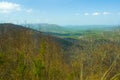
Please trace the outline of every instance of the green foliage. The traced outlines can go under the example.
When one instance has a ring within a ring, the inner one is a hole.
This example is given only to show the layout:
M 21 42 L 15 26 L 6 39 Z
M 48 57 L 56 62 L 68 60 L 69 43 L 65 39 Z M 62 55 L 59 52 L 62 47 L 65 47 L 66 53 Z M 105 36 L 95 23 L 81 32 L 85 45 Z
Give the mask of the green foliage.
M 3 53 L 0 53 L 0 64 L 1 66 L 4 62 L 4 57 Z
M 43 39 L 40 45 L 40 54 L 43 55 L 45 54 L 46 48 L 46 43 Z
M 44 76 L 43 75 L 42 73 L 45 67 L 41 60 L 37 59 L 39 60 L 35 60 L 34 63 L 34 71 L 35 75 L 39 76 L 40 77 Z

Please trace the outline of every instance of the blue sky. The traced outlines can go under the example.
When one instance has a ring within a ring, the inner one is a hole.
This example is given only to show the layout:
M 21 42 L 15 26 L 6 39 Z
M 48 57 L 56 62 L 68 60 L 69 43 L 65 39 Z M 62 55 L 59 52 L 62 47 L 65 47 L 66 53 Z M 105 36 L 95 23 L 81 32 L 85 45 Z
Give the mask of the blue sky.
M 101 25 L 119 25 L 120 23 L 120 0 L 0 0 L 0 21 L 3 22 L 23 23 L 46 23 L 64 25 Z

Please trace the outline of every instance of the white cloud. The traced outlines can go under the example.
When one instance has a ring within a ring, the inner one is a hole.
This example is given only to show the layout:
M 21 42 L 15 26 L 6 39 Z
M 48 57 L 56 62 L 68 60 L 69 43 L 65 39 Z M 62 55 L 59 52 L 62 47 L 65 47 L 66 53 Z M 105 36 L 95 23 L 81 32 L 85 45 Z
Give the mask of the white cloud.
M 3 1 L 1 2 L 0 3 L 0 13 L 10 13 L 14 11 L 20 11 L 21 9 L 21 5 L 14 3 Z
M 108 15 L 112 13 L 109 12 L 103 12 L 103 15 Z
M 26 12 L 29 13 L 33 11 L 32 9 L 27 9 Z
M 100 12 L 95 12 L 91 15 L 96 16 L 97 16 L 101 14 Z
M 85 16 L 91 15 L 88 13 L 84 13 Z

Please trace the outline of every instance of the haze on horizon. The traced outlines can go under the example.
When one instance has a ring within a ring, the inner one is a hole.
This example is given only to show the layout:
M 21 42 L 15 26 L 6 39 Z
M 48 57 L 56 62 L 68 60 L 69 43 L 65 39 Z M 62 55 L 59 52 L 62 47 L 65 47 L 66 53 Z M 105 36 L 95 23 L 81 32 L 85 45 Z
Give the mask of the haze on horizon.
M 0 22 L 4 22 L 19 23 L 26 23 L 24 22 L 31 23 L 46 23 L 64 25 L 119 25 L 120 21 L 120 11 L 119 4 L 120 6 L 120 1 L 116 0 L 0 0 Z

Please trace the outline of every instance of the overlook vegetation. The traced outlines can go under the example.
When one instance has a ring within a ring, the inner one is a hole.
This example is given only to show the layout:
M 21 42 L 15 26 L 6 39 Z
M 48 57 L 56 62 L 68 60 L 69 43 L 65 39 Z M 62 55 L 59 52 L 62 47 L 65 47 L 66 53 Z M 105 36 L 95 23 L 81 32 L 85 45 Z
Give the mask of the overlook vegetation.
M 78 33 L 70 32 L 74 35 L 69 34 L 71 33 L 66 31 L 60 33 L 52 32 L 42 32 L 38 30 L 32 29 L 28 27 L 24 27 L 19 25 L 9 24 L 0 24 L 0 80 L 120 80 L 120 29 L 119 27 L 113 28 L 109 30 L 99 30 L 95 29 L 89 30 L 81 30 L 76 32 Z M 63 35 L 63 34 L 67 34 L 68 35 Z

